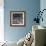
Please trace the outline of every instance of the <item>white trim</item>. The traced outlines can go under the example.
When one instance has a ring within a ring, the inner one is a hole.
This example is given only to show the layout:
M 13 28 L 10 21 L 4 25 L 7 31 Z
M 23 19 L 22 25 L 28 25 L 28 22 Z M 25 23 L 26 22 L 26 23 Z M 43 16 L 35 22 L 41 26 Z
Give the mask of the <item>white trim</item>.
M 0 5 L 0 42 L 4 42 L 4 2 L 3 4 L 4 0 L 1 0 Z

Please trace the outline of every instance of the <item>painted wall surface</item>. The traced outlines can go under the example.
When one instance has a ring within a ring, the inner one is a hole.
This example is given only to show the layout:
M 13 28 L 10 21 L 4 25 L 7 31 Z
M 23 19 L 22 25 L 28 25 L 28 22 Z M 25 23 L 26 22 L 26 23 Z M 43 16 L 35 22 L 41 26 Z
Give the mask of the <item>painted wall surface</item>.
M 43 12 L 42 18 L 43 16 L 43 23 L 41 20 L 40 25 L 41 25 L 46 27 L 46 10 Z M 41 0 L 40 3 L 41 1 L 40 6 L 41 12 L 44 8 L 45 10 L 46 8 L 46 0 Z
M 4 30 L 5 40 L 10 41 L 17 41 L 21 38 L 25 36 L 29 31 L 32 31 L 32 25 L 34 24 L 33 21 L 34 17 L 38 16 L 35 14 L 38 10 L 39 12 L 40 6 L 40 0 L 4 0 Z M 10 12 L 11 10 L 16 11 L 21 10 L 19 11 L 23 10 L 26 11 L 26 26 L 24 27 L 10 27 Z

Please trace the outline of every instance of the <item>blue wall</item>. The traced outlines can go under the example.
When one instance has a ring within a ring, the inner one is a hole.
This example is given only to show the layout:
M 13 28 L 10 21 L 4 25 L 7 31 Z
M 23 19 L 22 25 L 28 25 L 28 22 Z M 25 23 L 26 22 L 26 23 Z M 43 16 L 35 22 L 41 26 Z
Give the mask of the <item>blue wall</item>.
M 42 18 L 43 16 L 43 23 L 41 20 L 40 25 L 41 25 L 46 27 L 46 10 L 43 12 Z M 46 4 L 46 0 L 41 0 L 40 3 L 40 10 L 43 11 L 41 10 L 46 9 Z
M 28 32 L 32 30 L 32 25 L 34 24 L 33 21 L 34 17 L 36 17 L 36 14 L 35 14 L 38 10 L 39 12 L 40 6 L 40 0 L 4 0 L 4 30 L 5 34 L 4 32 L 5 38 L 4 36 L 5 40 L 10 41 L 17 41 L 21 38 L 25 36 Z M 24 27 L 10 27 L 10 11 L 12 10 L 16 11 L 18 10 L 22 11 L 20 10 L 25 10 L 26 12 L 26 26 Z

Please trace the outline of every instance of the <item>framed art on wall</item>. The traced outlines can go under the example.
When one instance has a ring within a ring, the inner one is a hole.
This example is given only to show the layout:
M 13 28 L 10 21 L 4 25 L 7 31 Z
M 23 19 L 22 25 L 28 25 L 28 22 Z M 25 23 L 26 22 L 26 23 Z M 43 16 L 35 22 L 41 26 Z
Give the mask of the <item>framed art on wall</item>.
M 10 26 L 25 26 L 26 22 L 26 20 L 25 22 L 26 18 L 25 11 L 10 11 Z

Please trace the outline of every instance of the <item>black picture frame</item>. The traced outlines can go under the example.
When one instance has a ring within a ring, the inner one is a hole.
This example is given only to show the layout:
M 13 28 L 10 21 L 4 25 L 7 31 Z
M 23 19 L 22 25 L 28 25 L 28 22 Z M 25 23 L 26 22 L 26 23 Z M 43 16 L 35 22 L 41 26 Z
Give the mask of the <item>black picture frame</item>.
M 26 24 L 26 12 L 24 11 L 10 11 L 10 26 L 19 27 L 27 25 Z

